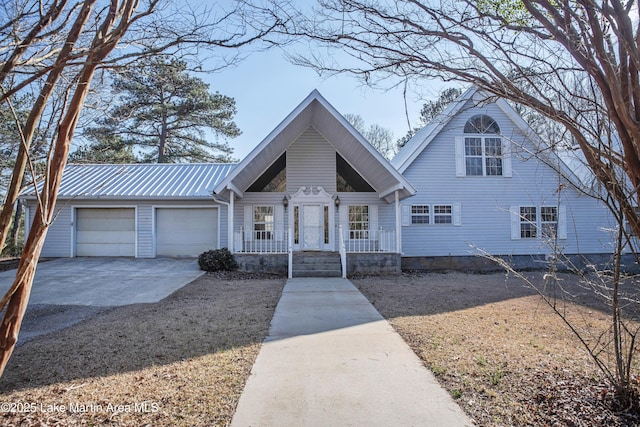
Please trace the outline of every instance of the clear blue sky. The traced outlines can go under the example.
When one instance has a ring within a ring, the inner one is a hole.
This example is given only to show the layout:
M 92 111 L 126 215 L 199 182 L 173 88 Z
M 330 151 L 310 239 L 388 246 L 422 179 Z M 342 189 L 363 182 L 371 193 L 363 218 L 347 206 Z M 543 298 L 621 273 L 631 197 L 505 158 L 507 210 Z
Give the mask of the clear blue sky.
M 242 159 L 272 131 L 312 90 L 316 89 L 343 115 L 348 113 L 361 115 L 366 125 L 377 124 L 393 131 L 394 141 L 404 135 L 408 129 L 402 87 L 386 91 L 366 87 L 353 77 L 346 75 L 327 77 L 321 77 L 313 70 L 291 64 L 284 57 L 281 51 L 274 49 L 264 52 L 250 53 L 239 65 L 203 77 L 210 85 L 211 90 L 235 98 L 237 113 L 235 121 L 243 133 L 237 138 L 230 140 L 230 144 L 234 149 L 234 157 Z M 427 83 L 423 90 L 423 99 L 419 99 L 415 93 L 408 93 L 407 99 L 409 116 L 412 126 L 417 125 L 419 113 L 425 99 L 435 99 L 443 86 L 440 82 Z

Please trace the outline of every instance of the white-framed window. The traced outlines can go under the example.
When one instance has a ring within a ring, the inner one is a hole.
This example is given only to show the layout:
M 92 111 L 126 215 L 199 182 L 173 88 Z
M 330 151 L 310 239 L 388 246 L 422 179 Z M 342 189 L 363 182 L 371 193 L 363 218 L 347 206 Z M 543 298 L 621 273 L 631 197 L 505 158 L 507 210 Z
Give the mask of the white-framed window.
M 453 212 L 452 205 L 433 205 L 434 224 L 453 224 Z
M 550 238 L 567 239 L 566 212 L 566 207 L 562 206 L 553 206 L 545 205 L 541 206 L 529 205 L 511 206 L 512 223 L 511 234 L 513 239 L 534 239 L 541 238 L 548 239 Z
M 348 205 L 348 214 L 349 236 L 350 239 L 368 239 L 368 236 L 370 228 L 369 217 L 369 205 Z
M 541 206 L 540 211 L 540 228 L 543 238 L 555 238 L 557 234 L 558 228 L 558 208 L 555 206 Z
M 272 239 L 274 228 L 274 206 L 254 206 L 253 211 L 253 227 L 254 235 L 256 240 L 268 240 Z
M 535 206 L 524 206 L 519 208 L 520 224 L 520 238 L 524 239 L 527 238 L 537 238 L 537 211 Z
M 506 143 L 500 135 L 500 129 L 497 123 L 489 115 L 479 114 L 469 118 L 464 127 L 464 138 L 456 138 L 456 176 L 511 176 L 511 166 L 510 157 L 505 147 Z
M 401 226 L 420 225 L 436 225 L 440 224 L 445 225 L 462 226 L 461 207 L 461 203 L 454 203 L 452 204 L 427 204 L 413 205 L 405 204 L 401 206 Z
M 429 205 L 411 205 L 411 224 L 430 224 L 430 209 Z

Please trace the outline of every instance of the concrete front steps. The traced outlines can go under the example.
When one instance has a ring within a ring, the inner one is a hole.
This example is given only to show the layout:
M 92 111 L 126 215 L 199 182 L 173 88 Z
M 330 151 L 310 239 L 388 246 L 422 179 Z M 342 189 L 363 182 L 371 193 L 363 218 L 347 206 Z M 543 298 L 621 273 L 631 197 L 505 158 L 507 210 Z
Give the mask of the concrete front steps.
M 341 277 L 341 267 L 340 256 L 338 252 L 304 251 L 302 252 L 294 252 L 293 259 L 292 273 L 293 277 Z

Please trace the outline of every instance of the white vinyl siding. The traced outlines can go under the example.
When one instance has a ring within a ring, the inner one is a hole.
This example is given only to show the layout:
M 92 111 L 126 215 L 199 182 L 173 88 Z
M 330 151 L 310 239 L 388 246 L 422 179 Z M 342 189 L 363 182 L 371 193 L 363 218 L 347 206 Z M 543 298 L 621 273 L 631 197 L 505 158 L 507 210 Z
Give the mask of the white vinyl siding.
M 195 257 L 206 251 L 218 248 L 218 210 L 211 208 L 156 208 L 156 256 L 183 257 Z
M 299 136 L 287 149 L 287 192 L 292 193 L 299 190 L 300 187 L 313 185 L 322 187 L 326 192 L 333 193 L 336 191 L 336 152 L 334 147 L 316 130 L 310 126 L 306 131 Z
M 73 213 L 74 209 L 68 204 L 57 203 L 62 207 L 56 210 L 54 221 L 47 231 L 47 235 L 41 253 L 41 257 L 71 257 L 74 249 L 74 242 L 72 237 L 75 231 L 75 227 L 73 221 Z M 30 228 L 37 211 L 37 206 L 35 201 L 28 201 L 28 218 Z
M 559 179 L 558 174 L 546 163 L 529 154 L 538 150 L 497 104 L 487 104 L 479 108 L 469 101 L 460 111 L 425 148 L 405 170 L 404 176 L 417 190 L 416 195 L 403 200 L 401 206 L 403 256 L 411 257 L 426 256 L 470 256 L 481 250 L 493 255 L 516 255 L 545 254 L 551 252 L 547 239 L 519 239 L 519 228 L 515 239 L 510 229 L 512 206 L 558 206 L 558 237 L 566 254 L 582 253 L 589 254 L 610 252 L 610 235 L 604 230 L 615 226 L 606 207 L 592 198 L 580 194 L 567 182 Z M 464 158 L 455 154 L 463 152 L 463 129 L 466 121 L 479 110 L 492 117 L 499 123 L 504 142 L 509 142 L 509 148 L 503 147 L 503 177 L 464 177 Z M 451 204 L 453 208 L 453 226 L 411 224 L 411 205 Z M 508 171 L 507 158 L 511 161 L 512 178 L 505 179 Z M 558 194 L 559 183 L 565 184 Z
M 69 201 L 62 200 L 58 203 L 61 207 L 48 231 L 42 253 L 42 257 L 66 257 L 79 256 L 76 251 L 77 231 L 77 223 L 76 212 L 80 209 L 135 209 L 135 218 L 137 222 L 134 226 L 135 253 L 125 256 L 134 256 L 142 258 L 152 258 L 156 256 L 156 226 L 155 212 L 156 208 L 169 208 L 204 207 L 208 205 L 212 209 L 216 209 L 219 217 L 219 223 L 226 225 L 227 215 L 227 208 L 216 204 L 208 200 L 188 202 L 178 200 L 174 201 L 164 200 L 159 204 L 151 200 L 138 200 L 125 203 L 114 203 L 113 201 L 75 200 L 72 205 Z M 225 247 L 227 243 L 227 233 L 222 233 L 217 236 L 217 247 Z M 32 223 L 36 210 L 36 206 L 32 201 L 28 201 L 30 219 Z M 82 241 L 84 237 L 80 236 Z M 85 226 L 81 224 L 81 228 Z
M 76 213 L 76 256 L 135 256 L 135 208 L 77 208 Z

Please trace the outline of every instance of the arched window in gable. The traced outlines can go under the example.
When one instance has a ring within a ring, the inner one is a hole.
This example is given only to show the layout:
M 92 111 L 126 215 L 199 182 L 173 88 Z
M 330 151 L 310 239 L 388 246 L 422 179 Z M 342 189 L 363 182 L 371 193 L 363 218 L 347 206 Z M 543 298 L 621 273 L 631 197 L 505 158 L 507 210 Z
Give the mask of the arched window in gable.
M 500 134 L 500 129 L 497 123 L 494 119 L 487 115 L 481 114 L 471 117 L 466 123 L 464 129 L 464 133 L 485 134 Z
M 459 166 L 458 176 L 508 176 L 505 172 L 504 156 L 505 152 L 499 126 L 493 118 L 484 114 L 479 114 L 471 117 L 466 123 L 464 127 L 464 140 L 460 139 L 460 146 L 456 148 L 459 153 Z M 507 174 L 510 176 L 510 169 Z

